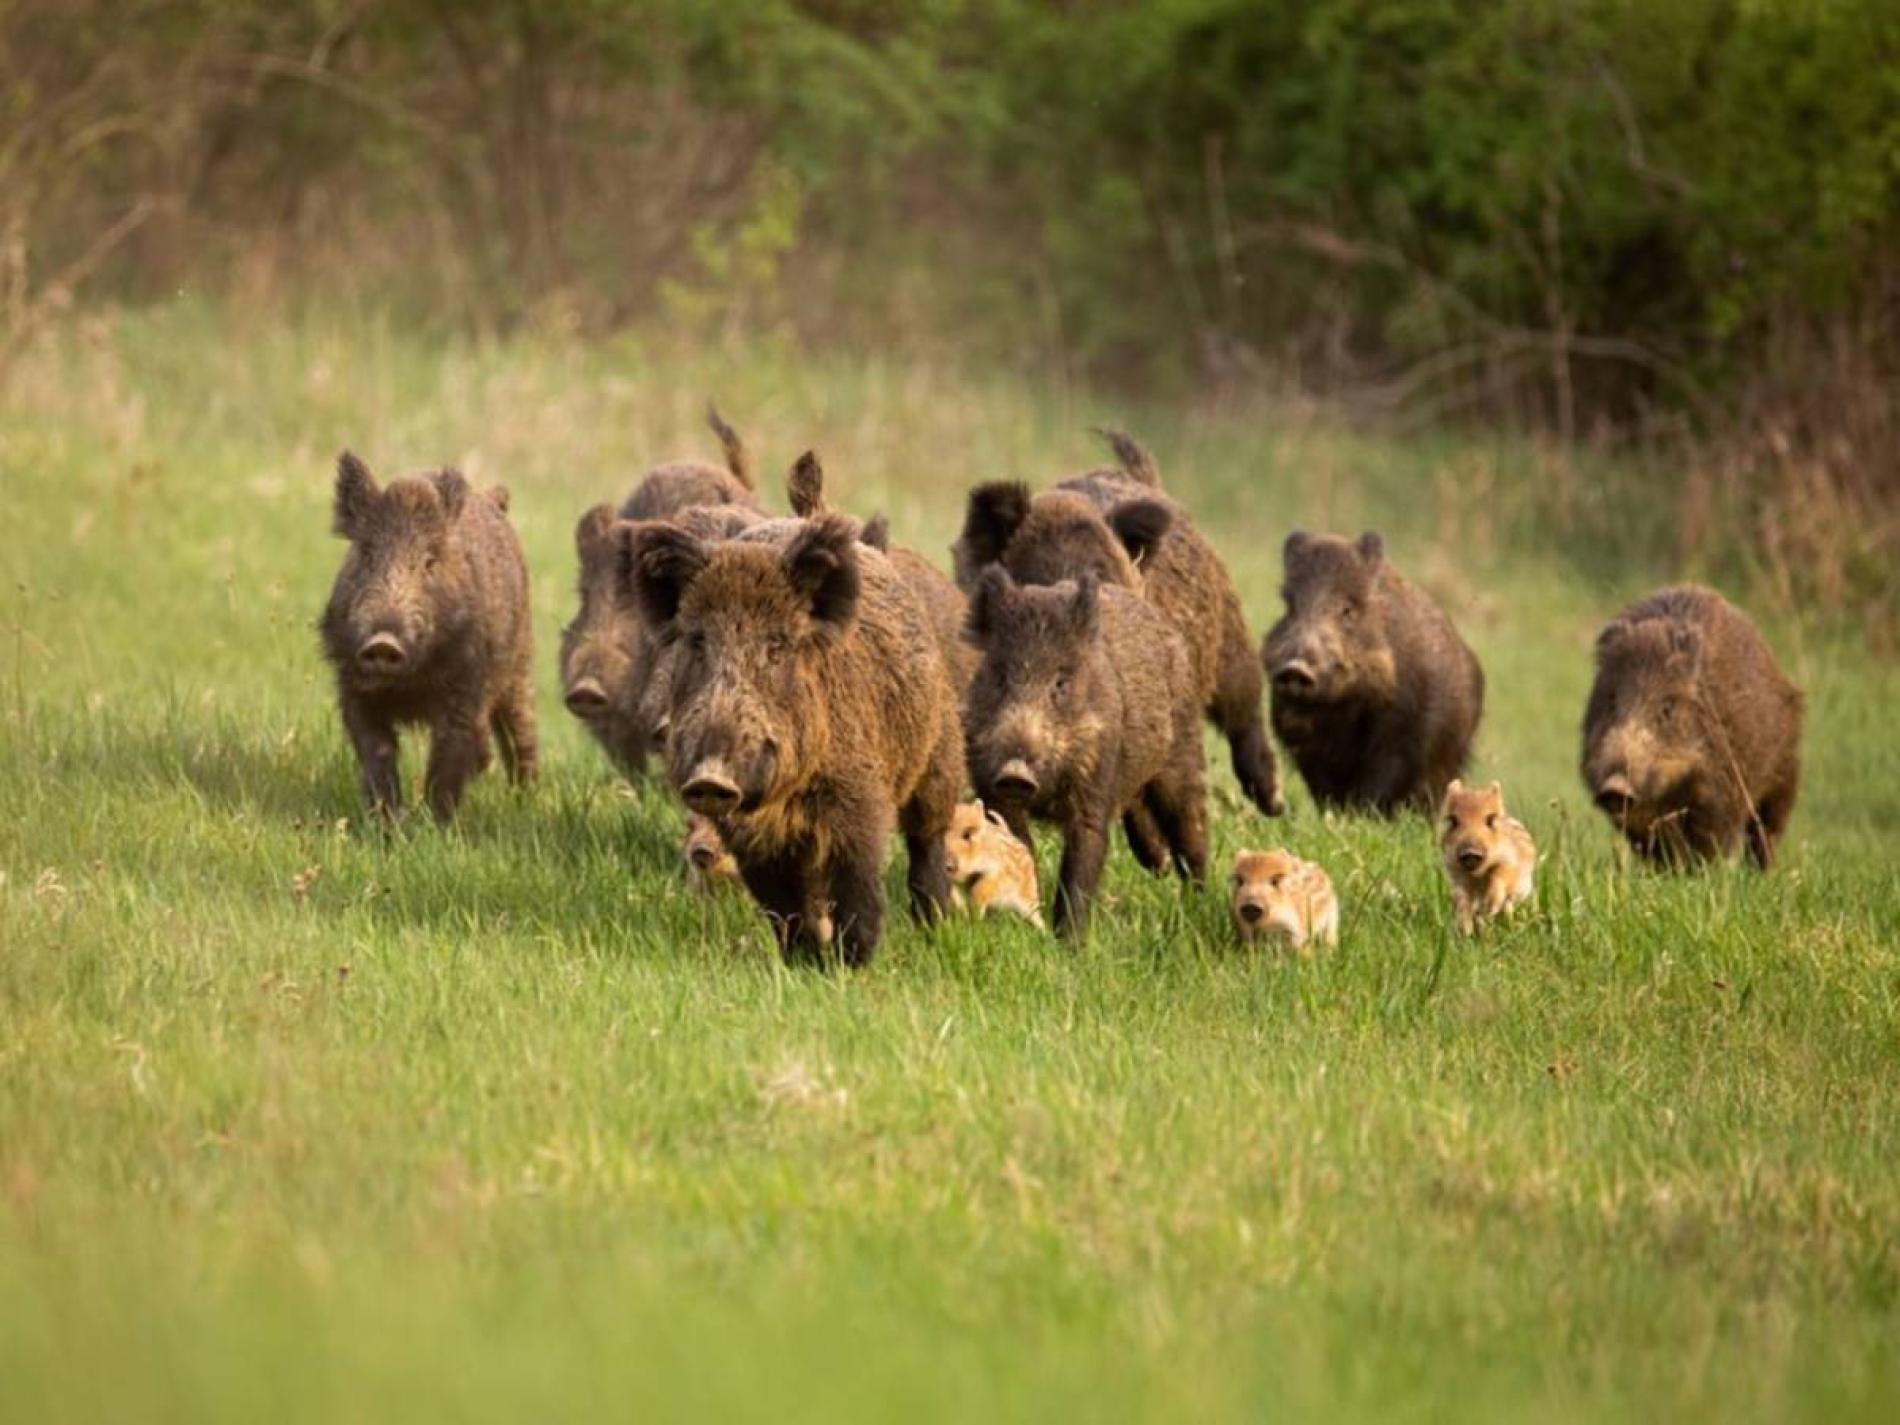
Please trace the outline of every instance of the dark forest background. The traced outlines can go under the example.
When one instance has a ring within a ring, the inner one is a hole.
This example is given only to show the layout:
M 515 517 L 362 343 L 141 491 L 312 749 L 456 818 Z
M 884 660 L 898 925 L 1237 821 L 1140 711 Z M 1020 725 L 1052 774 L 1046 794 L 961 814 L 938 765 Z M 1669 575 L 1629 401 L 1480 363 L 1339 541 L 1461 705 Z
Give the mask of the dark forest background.
M 269 312 L 315 301 L 369 301 L 420 324 L 500 334 L 527 326 L 589 335 L 661 327 L 698 339 L 783 340 L 984 362 L 1168 398 L 1295 392 L 1398 427 L 1472 421 L 1531 432 L 1561 448 L 1614 447 L 1669 466 L 1685 522 L 1723 509 L 1756 560 L 1847 600 L 1889 584 L 1900 479 L 1900 5 L 1887 0 L 1162 0 L 1152 3 L 573 0 L 0 0 L 0 366 L 77 299 L 139 303 L 191 292 Z

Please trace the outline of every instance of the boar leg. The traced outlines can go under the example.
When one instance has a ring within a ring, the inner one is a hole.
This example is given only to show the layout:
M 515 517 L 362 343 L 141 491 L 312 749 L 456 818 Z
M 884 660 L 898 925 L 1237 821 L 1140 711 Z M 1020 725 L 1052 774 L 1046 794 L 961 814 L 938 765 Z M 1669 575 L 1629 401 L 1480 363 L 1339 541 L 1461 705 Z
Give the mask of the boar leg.
M 782 958 L 789 964 L 802 959 L 815 959 L 822 943 L 814 908 L 810 903 L 810 880 L 803 856 L 794 850 L 763 858 L 739 861 L 740 876 L 771 924 Z
M 1086 932 L 1090 906 L 1101 877 L 1107 853 L 1107 830 L 1099 815 L 1084 810 L 1064 828 L 1064 845 L 1055 904 L 1055 926 L 1058 934 L 1078 938 Z
M 1764 798 L 1756 809 L 1748 830 L 1748 849 L 1754 864 L 1763 871 L 1771 869 L 1777 845 L 1785 830 L 1792 813 L 1795 793 L 1792 785 L 1778 788 Z
M 1138 800 L 1123 813 L 1122 823 L 1124 834 L 1130 849 L 1139 864 L 1150 873 L 1159 874 L 1165 872 L 1169 865 L 1169 844 L 1146 805 Z
M 881 856 L 886 837 L 865 835 L 854 837 L 835 845 L 829 878 L 833 904 L 832 913 L 836 942 L 845 964 L 856 968 L 869 962 L 881 937 L 884 909 Z
M 513 684 L 496 704 L 491 720 L 492 731 L 499 747 L 504 767 L 510 782 L 518 786 L 534 782 L 538 771 L 538 736 L 531 691 L 525 676 Z
M 1286 809 L 1285 797 L 1280 787 L 1277 763 L 1268 738 L 1260 709 L 1256 704 L 1249 719 L 1237 727 L 1230 725 L 1224 728 L 1228 735 L 1233 769 L 1243 791 L 1263 814 L 1270 817 L 1282 815 Z
M 401 811 L 402 796 L 398 766 L 398 739 L 392 723 L 357 699 L 346 699 L 341 706 L 344 724 L 358 758 L 363 795 L 376 813 L 391 818 Z
M 485 767 L 491 756 L 484 718 L 463 713 L 452 713 L 437 721 L 431 731 L 431 746 L 425 774 L 425 795 L 430 809 L 438 820 L 445 823 L 453 817 L 467 782 Z
M 951 903 L 951 890 L 944 839 L 961 792 L 966 766 L 962 731 L 954 718 L 947 718 L 930 765 L 900 813 L 900 825 L 905 837 L 911 914 L 924 924 L 933 924 L 941 919 Z
M 1208 842 L 1204 789 L 1199 778 L 1191 773 L 1178 776 L 1165 775 L 1149 783 L 1142 791 L 1143 800 L 1166 839 L 1175 871 L 1183 878 L 1198 884 L 1205 880 L 1208 857 Z

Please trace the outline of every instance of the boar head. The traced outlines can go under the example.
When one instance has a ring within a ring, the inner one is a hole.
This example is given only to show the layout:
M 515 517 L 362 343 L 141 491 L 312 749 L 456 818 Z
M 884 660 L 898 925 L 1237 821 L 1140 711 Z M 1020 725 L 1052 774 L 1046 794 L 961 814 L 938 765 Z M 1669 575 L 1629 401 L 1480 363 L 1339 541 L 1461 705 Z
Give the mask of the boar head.
M 1020 587 L 1002 567 L 991 566 L 978 582 L 967 616 L 966 635 L 984 654 L 968 695 L 968 748 L 971 777 L 980 795 L 1007 808 L 1043 805 L 1066 785 L 1087 781 L 1093 772 L 1100 739 L 1106 728 L 1112 675 L 1099 641 L 1100 589 L 1094 574 L 1046 587 Z
M 340 457 L 335 487 L 333 531 L 350 542 L 324 621 L 326 639 L 357 685 L 395 684 L 418 673 L 475 617 L 473 582 L 465 542 L 456 536 L 471 493 L 465 478 L 452 468 L 400 479 L 380 489 L 365 463 L 347 451 Z
M 1296 702 L 1328 703 L 1361 698 L 1388 698 L 1396 687 L 1395 660 L 1385 631 L 1380 583 L 1384 568 L 1384 544 L 1378 533 L 1366 532 L 1357 541 L 1296 531 L 1288 536 L 1283 551 L 1285 612 L 1269 633 L 1264 654 L 1274 696 Z
M 671 523 L 629 526 L 627 535 L 633 590 L 669 664 L 666 746 L 669 775 L 691 809 L 712 816 L 746 814 L 781 801 L 805 784 L 824 757 L 829 740 L 826 689 L 830 653 L 854 628 L 861 591 L 855 524 L 845 516 L 827 515 L 803 524 L 781 544 L 757 539 L 711 543 Z

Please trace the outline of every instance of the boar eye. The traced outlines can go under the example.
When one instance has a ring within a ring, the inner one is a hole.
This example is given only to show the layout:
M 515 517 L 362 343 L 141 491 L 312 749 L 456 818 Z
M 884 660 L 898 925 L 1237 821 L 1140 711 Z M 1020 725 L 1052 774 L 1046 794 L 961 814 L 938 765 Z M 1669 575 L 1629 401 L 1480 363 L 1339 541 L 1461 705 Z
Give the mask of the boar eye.
M 435 551 L 431 551 L 424 556 L 423 569 L 426 574 L 431 574 L 435 572 L 439 563 L 439 556 Z
M 688 635 L 687 642 L 689 651 L 695 654 L 703 654 L 707 646 L 707 636 L 702 630 L 695 630 Z
M 1445 829 L 1449 831 L 1455 829 L 1457 825 L 1457 819 L 1455 814 L 1448 814 L 1445 818 Z
M 1276 890 L 1280 889 L 1284 878 L 1280 875 L 1276 875 L 1269 880 L 1270 887 Z
M 1339 616 L 1342 623 L 1351 624 L 1356 621 L 1360 613 L 1360 607 L 1356 602 L 1346 601 L 1341 605 Z
M 1675 698 L 1664 698 L 1659 711 L 1660 720 L 1665 723 L 1672 722 L 1675 710 Z
M 1066 673 L 1060 673 L 1054 678 L 1052 686 L 1054 692 L 1057 697 L 1063 697 L 1068 693 L 1070 685 L 1070 676 Z
M 1487 815 L 1486 823 L 1487 829 L 1495 829 L 1497 825 L 1498 816 L 1495 813 Z

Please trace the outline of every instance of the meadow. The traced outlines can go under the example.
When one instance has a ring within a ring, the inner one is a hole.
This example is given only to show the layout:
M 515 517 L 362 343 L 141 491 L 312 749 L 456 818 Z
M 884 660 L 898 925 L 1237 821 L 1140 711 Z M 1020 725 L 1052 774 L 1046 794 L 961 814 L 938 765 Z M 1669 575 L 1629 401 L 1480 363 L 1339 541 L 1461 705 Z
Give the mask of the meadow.
M 1892 1419 L 1900 1406 L 1900 856 L 1900 672 L 1827 620 L 1758 610 L 1809 702 L 1805 790 L 1778 870 L 1667 877 L 1629 866 L 1577 782 L 1576 742 L 1595 628 L 1625 600 L 1681 573 L 1656 535 L 1658 491 L 1522 444 L 1357 435 L 1302 407 L 1148 408 L 1065 386 L 771 346 L 426 338 L 350 309 L 278 321 L 182 301 L 153 311 L 71 313 L 16 360 L 0 393 L 0 1418 L 14 1421 L 653 1417 L 995 1419 Z M 969 483 L 1011 475 L 1043 484 L 1096 463 L 1090 424 L 1135 430 L 1230 563 L 1257 635 L 1276 614 L 1280 542 L 1290 528 L 1383 529 L 1392 558 L 1447 602 L 1489 675 L 1475 775 L 1499 778 L 1546 854 L 1534 914 L 1471 943 L 1455 938 L 1428 825 L 1319 816 L 1294 777 L 1286 821 L 1257 818 L 1212 741 L 1217 868 L 1241 847 L 1284 844 L 1329 866 L 1345 902 L 1340 950 L 1307 964 L 1237 950 L 1218 888 L 1186 894 L 1115 852 L 1092 939 L 1070 948 L 1013 922 L 893 928 L 866 972 L 786 971 L 744 902 L 695 900 L 677 875 L 678 812 L 659 790 L 622 784 L 558 701 L 554 650 L 572 606 L 572 522 L 660 458 L 713 452 L 698 413 L 712 395 L 758 451 L 771 504 L 794 455 L 817 446 L 840 506 L 890 514 L 894 535 L 945 563 Z M 526 796 L 483 777 L 453 829 L 367 827 L 312 627 L 342 547 L 327 534 L 333 458 L 347 443 L 382 473 L 444 462 L 509 486 L 533 574 L 545 779 Z M 1553 481 L 1577 518 L 1550 523 Z

